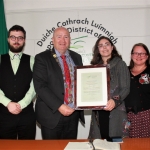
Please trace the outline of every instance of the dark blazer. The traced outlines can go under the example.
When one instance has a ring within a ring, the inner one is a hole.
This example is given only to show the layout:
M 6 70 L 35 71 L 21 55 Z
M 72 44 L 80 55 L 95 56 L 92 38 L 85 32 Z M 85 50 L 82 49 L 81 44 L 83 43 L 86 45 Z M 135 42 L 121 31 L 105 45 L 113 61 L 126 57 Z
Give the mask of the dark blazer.
M 51 52 L 52 51 L 47 50 L 35 56 L 35 61 L 33 69 L 33 79 L 35 90 L 38 96 L 37 99 L 35 107 L 36 117 L 38 122 L 42 125 L 51 129 L 55 128 L 59 121 L 61 116 L 61 114 L 58 110 L 59 107 L 63 104 L 64 104 L 64 84 L 62 72 L 60 67 L 58 63 Z M 69 50 L 70 55 L 76 65 L 80 66 L 83 65 L 82 62 L 81 55 L 80 55 L 73 51 Z M 83 123 L 85 123 L 83 111 L 80 111 L 80 118 Z M 53 52 L 54 54 L 54 50 L 53 48 Z

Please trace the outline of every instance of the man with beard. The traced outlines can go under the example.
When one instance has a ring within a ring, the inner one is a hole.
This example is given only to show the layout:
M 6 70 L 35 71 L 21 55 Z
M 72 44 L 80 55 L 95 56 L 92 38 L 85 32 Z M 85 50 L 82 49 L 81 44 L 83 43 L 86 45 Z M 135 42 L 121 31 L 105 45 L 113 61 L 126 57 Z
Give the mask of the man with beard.
M 26 32 L 23 27 L 22 27 L 18 25 L 13 25 L 15 26 L 11 27 L 8 33 L 8 38 L 9 50 L 8 54 L 5 54 L 1 56 L 0 68 L 0 139 L 35 139 L 36 126 L 36 122 L 35 115 L 33 107 L 33 103 L 32 101 L 35 96 L 35 92 L 33 84 L 32 75 L 32 71 L 34 62 L 34 58 L 30 56 L 23 53 L 23 49 L 25 44 L 26 34 Z

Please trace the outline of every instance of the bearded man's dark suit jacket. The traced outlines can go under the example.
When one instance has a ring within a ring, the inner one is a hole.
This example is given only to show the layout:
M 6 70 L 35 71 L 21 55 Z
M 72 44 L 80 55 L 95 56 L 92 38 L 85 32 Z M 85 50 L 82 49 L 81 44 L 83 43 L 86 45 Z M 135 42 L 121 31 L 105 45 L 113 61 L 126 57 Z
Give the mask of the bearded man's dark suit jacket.
M 64 84 L 62 72 L 60 67 L 58 63 L 54 57 L 54 50 L 53 48 L 53 53 L 49 50 L 48 50 L 36 55 L 35 60 L 33 71 L 33 79 L 36 93 L 38 95 L 35 107 L 35 109 L 37 120 L 41 125 L 51 129 L 55 128 L 59 121 L 61 116 L 61 114 L 58 110 L 59 107 L 63 104 L 64 104 Z M 70 50 L 69 49 L 69 53 L 71 57 L 75 64 L 79 66 L 83 65 L 82 62 L 81 55 L 77 54 L 77 53 Z M 84 114 L 82 110 L 80 112 L 80 117 L 79 117 L 83 123 L 85 123 L 84 118 Z

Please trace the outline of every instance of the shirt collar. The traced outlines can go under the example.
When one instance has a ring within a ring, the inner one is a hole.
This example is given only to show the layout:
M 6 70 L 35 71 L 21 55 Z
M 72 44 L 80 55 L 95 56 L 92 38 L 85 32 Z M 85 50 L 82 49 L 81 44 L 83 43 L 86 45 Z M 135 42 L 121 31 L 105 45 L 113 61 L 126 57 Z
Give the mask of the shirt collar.
M 59 50 L 54 49 L 57 56 L 58 57 L 62 56 L 61 55 L 58 51 Z M 69 51 L 67 50 L 64 55 L 67 56 L 69 56 Z
M 12 59 L 13 61 L 14 57 L 18 57 L 20 60 L 22 56 L 22 52 L 16 53 L 14 53 L 9 50 L 9 54 L 11 59 Z

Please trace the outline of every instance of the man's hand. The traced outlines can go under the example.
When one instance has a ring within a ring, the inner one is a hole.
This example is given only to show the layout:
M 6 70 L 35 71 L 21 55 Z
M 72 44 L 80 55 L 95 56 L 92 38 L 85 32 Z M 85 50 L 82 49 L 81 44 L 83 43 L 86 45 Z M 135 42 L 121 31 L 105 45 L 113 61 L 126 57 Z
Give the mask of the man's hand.
M 62 104 L 58 109 L 58 110 L 62 115 L 67 116 L 71 115 L 75 110 L 69 107 L 68 105 Z
M 19 114 L 22 110 L 20 104 L 19 104 L 15 102 L 9 102 L 7 106 L 8 109 L 10 113 L 15 114 Z

